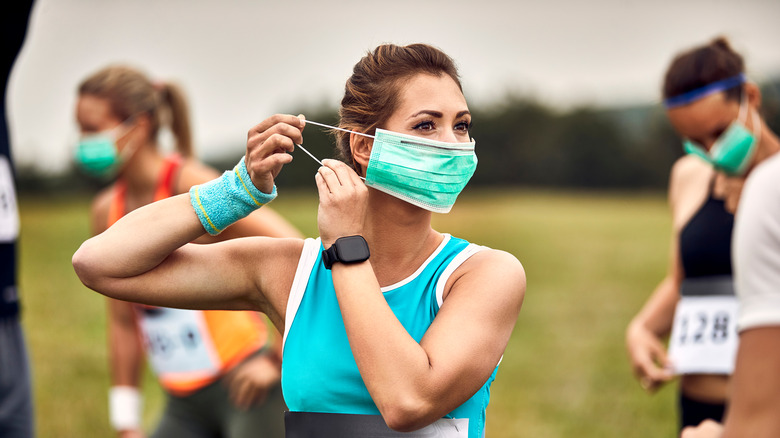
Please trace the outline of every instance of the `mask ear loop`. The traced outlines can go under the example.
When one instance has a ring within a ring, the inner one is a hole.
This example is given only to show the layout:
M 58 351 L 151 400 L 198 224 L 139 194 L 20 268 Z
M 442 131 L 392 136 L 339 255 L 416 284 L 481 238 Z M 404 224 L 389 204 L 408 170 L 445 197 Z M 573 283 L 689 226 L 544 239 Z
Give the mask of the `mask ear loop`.
M 370 135 L 333 126 L 316 122 L 309 120 L 305 120 L 305 123 L 310 123 L 314 125 L 323 127 L 337 130 L 349 133 L 354 133 L 362 136 L 371 138 L 375 138 L 374 136 Z M 296 143 L 295 145 L 298 147 L 319 164 L 323 167 L 323 163 L 301 145 Z M 364 181 L 367 180 L 363 177 L 359 176 L 360 179 Z
M 740 104 L 739 112 L 738 113 L 738 120 L 739 122 L 744 124 L 747 120 L 747 106 L 748 108 L 747 99 L 747 92 L 743 88 L 742 92 L 742 96 Z M 743 120 L 743 116 L 744 114 L 744 118 Z
M 754 110 L 753 117 L 753 123 L 754 127 L 753 128 L 755 132 L 755 146 L 757 149 L 761 139 L 762 130 L 761 120 L 758 114 L 758 110 Z

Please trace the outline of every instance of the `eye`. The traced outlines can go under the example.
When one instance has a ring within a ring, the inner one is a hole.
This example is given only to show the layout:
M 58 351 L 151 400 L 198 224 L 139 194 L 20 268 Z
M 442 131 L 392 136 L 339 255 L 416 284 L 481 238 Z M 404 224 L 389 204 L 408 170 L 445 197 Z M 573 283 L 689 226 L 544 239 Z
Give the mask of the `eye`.
M 457 132 L 466 133 L 470 132 L 468 131 L 472 128 L 472 124 L 469 120 L 465 120 L 460 122 L 455 125 L 454 130 Z
M 431 131 L 435 129 L 435 125 L 433 121 L 427 120 L 429 121 L 423 121 L 415 125 L 412 129 L 414 130 L 427 131 Z

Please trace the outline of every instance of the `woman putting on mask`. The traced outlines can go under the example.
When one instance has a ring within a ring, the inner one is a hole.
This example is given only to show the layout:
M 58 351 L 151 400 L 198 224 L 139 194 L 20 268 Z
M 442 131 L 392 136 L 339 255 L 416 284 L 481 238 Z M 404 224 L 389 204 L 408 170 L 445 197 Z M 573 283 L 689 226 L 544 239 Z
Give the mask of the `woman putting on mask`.
M 743 176 L 769 153 L 771 144 L 767 139 L 772 137 L 758 113 L 760 98 L 757 86 L 746 80 L 742 57 L 733 51 L 725 39 L 719 38 L 708 44 L 685 52 L 676 57 L 667 71 L 664 86 L 664 101 L 669 119 L 682 138 L 686 155 L 675 164 L 670 181 L 669 197 L 674 227 L 670 272 L 627 329 L 627 345 L 635 372 L 644 388 L 652 391 L 675 375 L 680 374 L 680 427 L 695 425 L 706 419 L 722 421 L 728 400 L 730 376 L 734 369 L 738 338 L 736 328 L 738 306 L 732 275 L 731 246 L 734 215 Z M 668 358 L 661 339 L 670 333 Z
M 187 245 L 206 231 L 216 234 L 243 215 L 272 200 L 276 193 L 274 178 L 293 157 L 287 153 L 303 142 L 304 119 L 287 115 L 273 115 L 250 130 L 246 155 L 232 172 L 181 195 L 133 212 L 107 231 L 84 243 L 72 259 L 78 275 L 90 287 L 112 297 L 157 305 L 202 308 L 249 309 L 263 311 L 284 334 L 283 389 L 288 407 L 287 436 L 353 437 L 401 431 L 436 436 L 477 438 L 484 435 L 489 389 L 519 313 L 525 289 L 525 274 L 515 256 L 476 245 L 431 229 L 431 210 L 447 211 L 473 172 L 476 159 L 469 133 L 471 118 L 452 59 L 433 47 L 417 44 L 408 46 L 382 45 L 356 63 L 342 99 L 339 127 L 351 132 L 339 134 L 339 145 L 352 167 L 337 160 L 325 160 L 315 176 L 319 195 L 318 224 L 321 237 L 315 240 L 254 238 L 239 239 L 208 246 Z M 110 250 L 119 244 L 125 249 L 120 255 Z
M 259 314 L 254 312 L 195 311 L 136 305 L 125 301 L 108 299 L 108 331 L 111 378 L 110 417 L 112 425 L 122 438 L 143 436 L 140 418 L 140 375 L 145 355 L 168 396 L 166 410 L 153 436 L 201 437 L 214 436 L 283 436 L 283 401 L 281 397 L 279 353 L 272 348 L 273 335 Z M 155 85 L 141 72 L 125 66 L 110 66 L 91 75 L 79 85 L 76 114 L 82 135 L 76 153 L 76 161 L 85 172 L 100 178 L 117 180 L 96 197 L 91 214 L 93 233 L 99 234 L 129 212 L 151 202 L 186 192 L 191 186 L 214 178 L 219 173 L 193 160 L 187 106 L 182 91 L 172 83 Z M 250 235 L 299 236 L 295 229 L 270 209 L 248 216 L 218 239 Z M 167 122 L 175 138 L 177 153 L 165 157 L 157 147 L 158 132 Z M 120 246 L 112 249 L 121 253 Z

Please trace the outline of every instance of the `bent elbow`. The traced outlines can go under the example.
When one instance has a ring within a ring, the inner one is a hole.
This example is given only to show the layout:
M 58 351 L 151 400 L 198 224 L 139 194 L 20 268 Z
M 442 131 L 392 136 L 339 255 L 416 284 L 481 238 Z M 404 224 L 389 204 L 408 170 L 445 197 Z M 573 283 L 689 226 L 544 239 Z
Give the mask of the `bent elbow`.
M 427 426 L 435 421 L 437 417 L 432 417 L 432 412 L 430 404 L 426 403 L 422 400 L 412 397 L 406 397 L 390 403 L 380 410 L 380 411 L 385 422 L 390 429 L 400 432 L 408 432 L 415 431 Z
M 83 284 L 90 289 L 97 291 L 99 286 L 99 277 L 97 274 L 97 264 L 95 259 L 92 255 L 90 249 L 89 241 L 85 241 L 73 255 L 71 260 L 75 273 Z

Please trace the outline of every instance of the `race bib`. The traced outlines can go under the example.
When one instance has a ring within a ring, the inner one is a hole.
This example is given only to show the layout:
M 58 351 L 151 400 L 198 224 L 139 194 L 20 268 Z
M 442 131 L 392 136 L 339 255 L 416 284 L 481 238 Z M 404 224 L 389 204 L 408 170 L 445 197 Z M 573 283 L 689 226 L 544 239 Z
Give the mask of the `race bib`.
M 159 376 L 175 374 L 206 376 L 213 375 L 219 372 L 219 362 L 210 338 L 203 335 L 208 332 L 202 313 L 198 311 L 157 307 L 141 307 L 137 310 L 141 313 L 140 324 L 143 335 L 148 358 L 152 367 Z
M 10 164 L 6 156 L 0 156 L 0 243 L 8 243 L 16 241 L 19 231 L 19 221 L 13 177 Z
M 734 296 L 724 295 L 720 296 L 682 296 L 677 305 L 672 332 L 669 342 L 669 354 L 676 374 L 732 374 L 734 367 L 738 342 L 738 336 L 736 328 L 738 301 Z

